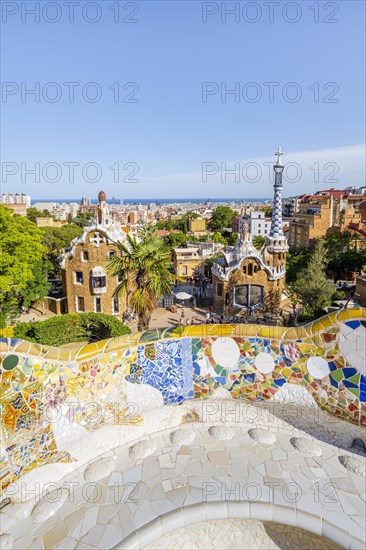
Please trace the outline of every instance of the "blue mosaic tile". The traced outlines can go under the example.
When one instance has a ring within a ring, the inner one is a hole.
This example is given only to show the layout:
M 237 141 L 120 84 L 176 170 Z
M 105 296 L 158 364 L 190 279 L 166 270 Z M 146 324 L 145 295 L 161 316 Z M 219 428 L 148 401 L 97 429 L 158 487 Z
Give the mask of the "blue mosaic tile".
M 345 324 L 353 329 L 355 329 L 359 327 L 361 323 L 357 320 L 349 320 L 351 321 L 347 321 Z

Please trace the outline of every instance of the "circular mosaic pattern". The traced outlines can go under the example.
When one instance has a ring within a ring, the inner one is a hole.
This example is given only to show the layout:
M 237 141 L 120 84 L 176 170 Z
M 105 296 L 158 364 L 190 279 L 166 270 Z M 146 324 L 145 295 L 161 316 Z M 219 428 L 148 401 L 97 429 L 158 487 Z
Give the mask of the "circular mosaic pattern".
M 248 432 L 249 437 L 254 441 L 259 444 L 264 445 L 272 445 L 276 443 L 276 436 L 271 432 L 267 430 L 258 428 L 253 428 L 255 429 L 250 429 Z
M 275 366 L 274 360 L 272 356 L 268 353 L 264 352 L 261 352 L 256 356 L 254 365 L 259 372 L 263 374 L 268 374 L 272 372 Z
M 321 357 L 310 357 L 307 361 L 307 369 L 309 373 L 313 378 L 318 379 L 322 379 L 329 375 L 330 371 L 329 365 L 326 360 Z
M 322 456 L 322 449 L 317 445 L 311 441 L 305 438 L 301 438 L 293 437 L 290 441 L 291 445 L 299 452 L 305 455 L 310 456 Z
M 32 511 L 31 516 L 32 520 L 36 523 L 40 523 L 45 521 L 55 514 L 56 511 L 61 508 L 64 503 L 65 503 L 69 496 L 69 491 L 66 487 L 62 487 L 48 493 L 35 506 Z
M 208 431 L 211 437 L 218 440 L 222 441 L 226 440 L 230 440 L 234 437 L 235 433 L 234 430 L 228 427 L 222 426 L 212 426 Z
M 366 467 L 365 463 L 358 459 L 351 457 L 343 455 L 342 455 L 338 457 L 339 461 L 345 469 L 357 475 L 364 477 L 366 477 Z
M 212 346 L 212 356 L 216 363 L 221 366 L 228 369 L 233 369 L 237 368 L 238 362 L 241 356 L 239 348 L 237 344 L 233 338 L 229 337 L 220 337 L 215 340 Z
M 4 359 L 2 364 L 2 368 L 7 371 L 13 370 L 18 364 L 19 362 L 19 357 L 16 355 L 10 354 L 12 355 L 7 355 Z
M 186 429 L 185 430 L 181 429 L 183 430 L 177 430 L 171 433 L 170 438 L 171 442 L 174 444 L 182 445 L 186 445 L 191 444 L 194 440 L 196 436 L 196 435 L 195 431 Z
M 84 473 L 84 479 L 88 482 L 95 482 L 103 479 L 112 473 L 115 467 L 115 456 L 111 457 L 105 457 L 91 463 L 86 469 Z
M 145 440 L 136 444 L 130 448 L 129 452 L 129 456 L 134 459 L 142 459 L 147 457 L 153 454 L 156 450 L 157 446 L 155 442 L 150 440 Z

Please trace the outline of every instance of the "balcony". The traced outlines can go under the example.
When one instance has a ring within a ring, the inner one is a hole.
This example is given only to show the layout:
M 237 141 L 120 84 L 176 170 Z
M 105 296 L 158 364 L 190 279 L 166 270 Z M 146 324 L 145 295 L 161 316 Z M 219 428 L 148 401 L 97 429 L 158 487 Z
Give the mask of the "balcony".
M 100 295 L 106 293 L 107 285 L 107 278 L 105 270 L 102 267 L 98 266 L 91 270 L 91 280 L 90 278 L 92 293 L 95 295 Z
M 96 295 L 100 295 L 106 293 L 106 286 L 102 287 L 92 287 L 93 294 Z

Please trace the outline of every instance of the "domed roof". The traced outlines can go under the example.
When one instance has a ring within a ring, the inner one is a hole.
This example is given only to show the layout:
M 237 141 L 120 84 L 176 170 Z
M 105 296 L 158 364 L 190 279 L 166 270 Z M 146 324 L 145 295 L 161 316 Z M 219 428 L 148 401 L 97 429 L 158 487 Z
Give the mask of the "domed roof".
M 98 195 L 98 200 L 101 201 L 106 201 L 106 193 L 104 191 L 100 191 Z

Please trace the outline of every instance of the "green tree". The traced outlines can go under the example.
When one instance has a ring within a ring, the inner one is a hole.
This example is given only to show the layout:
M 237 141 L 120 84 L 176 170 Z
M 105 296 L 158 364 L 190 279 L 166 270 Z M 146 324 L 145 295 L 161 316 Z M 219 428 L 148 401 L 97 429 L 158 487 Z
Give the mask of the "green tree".
M 224 236 L 226 239 L 228 245 L 233 246 L 236 244 L 238 236 L 238 234 L 239 233 L 233 232 L 227 235 L 225 234 Z
M 233 219 L 238 213 L 227 206 L 218 206 L 213 212 L 211 220 L 209 224 L 211 231 L 221 231 L 227 227 L 231 227 Z
M 143 238 L 150 237 L 154 235 L 156 235 L 155 234 L 157 227 L 151 223 L 146 223 L 148 224 L 144 224 L 138 231 L 138 235 L 140 239 Z
M 122 257 L 114 257 L 107 263 L 107 270 L 114 276 L 120 276 L 121 282 L 115 290 L 114 295 L 127 294 L 127 305 L 133 309 L 138 315 L 138 330 L 148 330 L 152 312 L 156 307 L 158 298 L 171 292 L 171 284 L 180 279 L 168 270 L 171 258 L 171 250 L 160 238 L 146 238 L 139 242 L 133 237 L 127 234 L 127 244 L 119 243 L 118 245 L 122 253 Z
M 52 217 L 49 211 L 47 210 L 41 211 L 33 207 L 31 207 L 27 209 L 27 219 L 35 223 L 37 218 L 46 217 Z
M 22 305 L 28 308 L 34 303 L 39 300 L 44 298 L 48 293 L 51 285 L 47 280 L 48 274 L 47 269 L 47 265 L 42 261 L 35 265 L 33 272 L 33 279 L 29 282 L 25 288 L 21 293 L 21 299 Z
M 325 246 L 327 251 L 328 259 L 327 269 L 333 276 L 335 281 L 341 277 L 341 274 L 348 271 L 355 272 L 359 272 L 363 270 L 366 264 L 366 250 L 357 250 L 357 243 L 360 239 L 358 235 L 355 235 L 347 231 L 339 233 L 334 233 L 328 236 L 324 240 Z
M 335 284 L 326 277 L 326 267 L 327 261 L 326 252 L 323 241 L 319 240 L 313 253 L 306 267 L 301 270 L 293 286 L 295 291 L 304 307 L 304 312 L 314 318 L 320 316 L 323 312 L 325 306 L 330 305 L 335 289 Z
M 81 236 L 84 230 L 79 226 L 75 224 L 66 224 L 60 227 L 49 227 L 41 228 L 43 245 L 47 248 L 44 257 L 46 263 L 46 267 L 50 276 L 56 277 L 60 276 L 59 256 L 65 249 L 69 247 L 73 239 Z
M 80 211 L 76 217 L 71 219 L 71 223 L 75 224 L 82 228 L 90 225 L 90 223 L 95 214 L 93 212 L 89 212 L 85 213 Z
M 180 231 L 179 231 L 175 233 L 171 233 L 165 236 L 163 240 L 166 245 L 171 248 L 182 247 L 186 247 L 187 242 L 188 238 L 187 235 Z
M 216 243 L 227 244 L 227 241 L 220 231 L 217 231 L 213 233 L 210 239 L 212 242 Z
M 265 217 L 270 217 L 272 216 L 273 208 L 274 207 L 269 206 L 267 207 L 266 207 L 264 211 L 265 213 Z
M 299 273 L 308 263 L 312 254 L 312 250 L 305 248 L 301 248 L 297 249 L 291 250 L 287 253 L 286 260 L 286 282 L 289 283 L 295 281 Z
M 10 209 L 0 205 L 0 312 L 3 324 L 14 318 L 14 309 L 18 301 L 18 310 L 25 291 L 29 296 L 31 285 L 35 282 L 39 288 L 36 276 L 45 250 L 42 244 L 42 235 L 37 226 L 25 217 L 13 216 Z M 40 288 L 40 293 L 37 297 L 33 291 L 34 299 L 40 300 L 44 298 Z
M 254 236 L 252 240 L 253 245 L 259 250 L 261 249 L 265 242 L 265 238 L 263 236 L 257 235 L 259 236 Z

